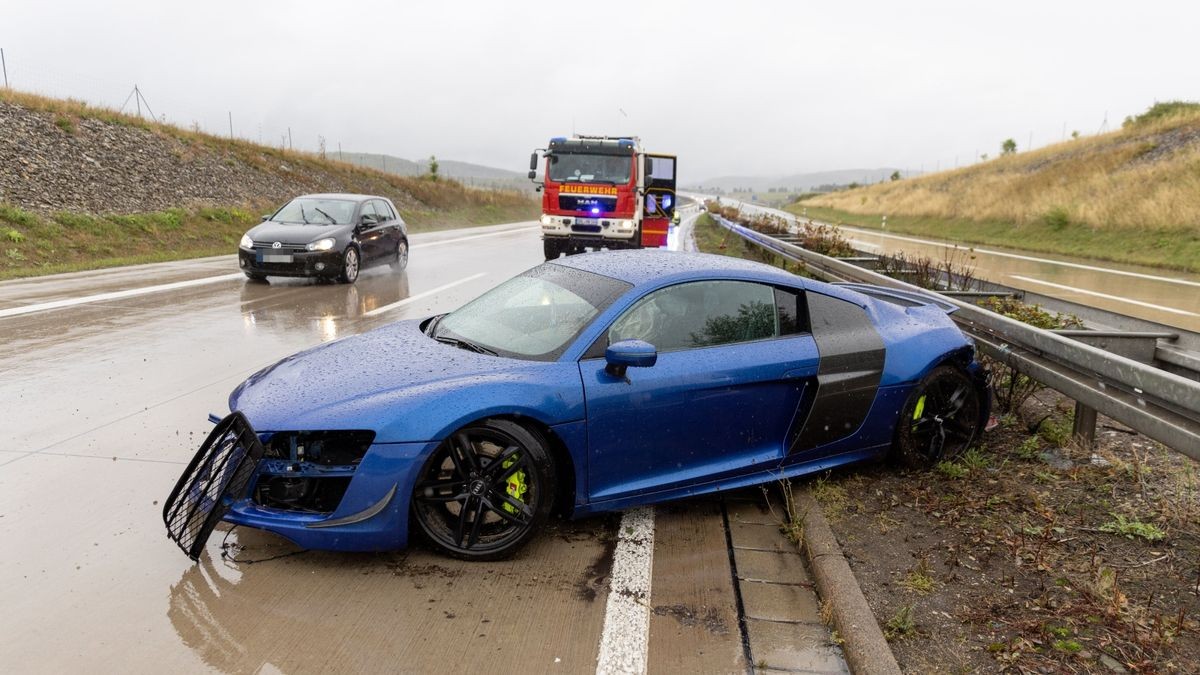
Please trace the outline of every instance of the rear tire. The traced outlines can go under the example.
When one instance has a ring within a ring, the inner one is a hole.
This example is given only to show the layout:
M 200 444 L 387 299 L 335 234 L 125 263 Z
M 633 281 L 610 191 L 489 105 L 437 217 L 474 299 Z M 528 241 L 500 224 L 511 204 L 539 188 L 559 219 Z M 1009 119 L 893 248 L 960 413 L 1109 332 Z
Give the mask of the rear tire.
M 554 260 L 560 257 L 567 249 L 567 242 L 561 241 L 554 239 L 547 238 L 543 240 L 544 246 L 544 253 L 546 261 Z
M 452 434 L 435 449 L 419 473 L 411 501 L 411 512 L 420 530 L 437 550 L 454 557 L 470 560 L 495 560 L 509 557 L 532 539 L 545 523 L 555 503 L 557 488 L 555 465 L 543 438 L 520 425 L 507 420 L 487 419 L 468 425 Z
M 406 239 L 402 239 L 397 248 L 396 259 L 390 264 L 393 271 L 399 272 L 404 270 L 407 266 L 409 254 L 409 246 Z
M 979 389 L 969 375 L 960 368 L 949 365 L 942 365 L 929 372 L 914 388 L 901 411 L 896 427 L 892 455 L 900 464 L 911 468 L 928 469 L 945 460 L 954 460 L 978 440 L 981 429 L 982 402 Z

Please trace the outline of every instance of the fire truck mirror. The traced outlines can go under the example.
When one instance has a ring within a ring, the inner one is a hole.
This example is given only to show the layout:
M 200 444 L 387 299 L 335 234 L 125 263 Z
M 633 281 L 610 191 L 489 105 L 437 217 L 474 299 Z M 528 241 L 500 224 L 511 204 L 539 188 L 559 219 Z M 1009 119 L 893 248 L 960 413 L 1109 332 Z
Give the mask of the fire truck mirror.
M 538 156 L 536 152 L 532 153 L 531 154 L 529 170 L 530 168 L 530 178 L 532 179 L 537 168 Z
M 530 180 L 534 180 L 536 177 L 536 170 L 531 169 L 528 173 L 527 175 Z

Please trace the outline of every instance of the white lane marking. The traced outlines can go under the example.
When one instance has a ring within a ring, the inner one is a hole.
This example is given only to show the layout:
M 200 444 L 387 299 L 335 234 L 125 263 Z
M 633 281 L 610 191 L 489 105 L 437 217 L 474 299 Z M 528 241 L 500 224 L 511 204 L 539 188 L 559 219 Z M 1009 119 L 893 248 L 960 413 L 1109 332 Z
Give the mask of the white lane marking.
M 41 303 L 0 310 L 0 318 L 4 318 L 36 312 L 92 303 L 138 296 L 148 294 L 204 285 L 242 278 L 244 274 L 240 273 L 229 274 L 132 289 L 111 292 Z
M 647 672 L 651 584 L 654 541 L 654 507 L 643 507 L 625 512 L 621 520 L 610 578 L 610 586 L 596 670 L 598 674 L 639 674 Z
M 478 273 L 471 276 L 460 279 L 412 296 L 390 304 L 382 306 L 364 313 L 364 317 L 374 316 L 411 303 L 426 297 L 436 294 L 454 287 L 477 279 L 486 275 L 485 273 Z
M 425 243 L 415 244 L 411 247 L 413 249 L 424 248 L 459 242 L 463 241 L 525 232 L 533 230 L 540 230 L 540 226 L 531 226 L 529 227 L 515 228 L 496 232 L 473 235 Z
M 1132 299 L 1078 288 L 1019 275 L 1008 275 L 1010 278 L 1063 290 L 1080 293 L 1106 299 L 1140 306 L 1166 312 L 1190 316 L 1200 316 L 1193 312 Z

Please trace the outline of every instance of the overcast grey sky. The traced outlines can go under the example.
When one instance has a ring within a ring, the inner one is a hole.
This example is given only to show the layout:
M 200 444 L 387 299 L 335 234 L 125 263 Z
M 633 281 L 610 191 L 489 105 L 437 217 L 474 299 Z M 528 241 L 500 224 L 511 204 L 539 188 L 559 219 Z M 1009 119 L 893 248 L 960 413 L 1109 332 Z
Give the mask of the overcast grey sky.
M 277 144 L 289 125 L 297 148 L 316 149 L 318 133 L 334 149 L 449 158 L 523 170 L 531 149 L 569 132 L 637 134 L 650 149 L 678 153 L 684 181 L 729 174 L 767 174 L 882 166 L 932 170 L 966 162 L 976 151 L 993 153 L 1011 135 L 1023 150 L 1032 132 L 1034 147 L 1062 138 L 1063 129 L 1098 132 L 1107 112 L 1109 128 L 1160 99 L 1200 99 L 1199 3 L 1191 2 L 874 2 L 488 2 L 341 2 L 117 0 L 6 0 L 0 8 L 0 39 L 13 86 L 120 106 L 136 81 L 157 115 L 225 134 L 231 110 L 236 134 Z

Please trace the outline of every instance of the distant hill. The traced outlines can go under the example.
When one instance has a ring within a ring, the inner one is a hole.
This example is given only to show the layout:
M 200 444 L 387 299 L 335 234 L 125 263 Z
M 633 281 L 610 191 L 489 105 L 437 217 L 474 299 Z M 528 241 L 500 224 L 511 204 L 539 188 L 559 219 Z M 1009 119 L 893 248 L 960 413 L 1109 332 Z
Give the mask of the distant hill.
M 523 173 L 509 170 L 453 160 L 438 158 L 439 175 L 457 179 L 471 185 L 532 191 L 532 184 Z M 391 155 L 371 153 L 342 152 L 333 154 L 331 158 L 338 158 L 348 163 L 406 176 L 425 175 L 429 170 L 429 161 L 425 159 L 415 161 Z
M 868 169 L 851 169 L 773 176 L 725 176 L 707 179 L 689 186 L 698 190 L 715 187 L 727 191 L 741 191 L 764 192 L 773 188 L 782 188 L 790 190 L 807 191 L 828 185 L 847 185 L 851 183 L 870 184 L 885 180 L 897 169 L 889 167 Z

